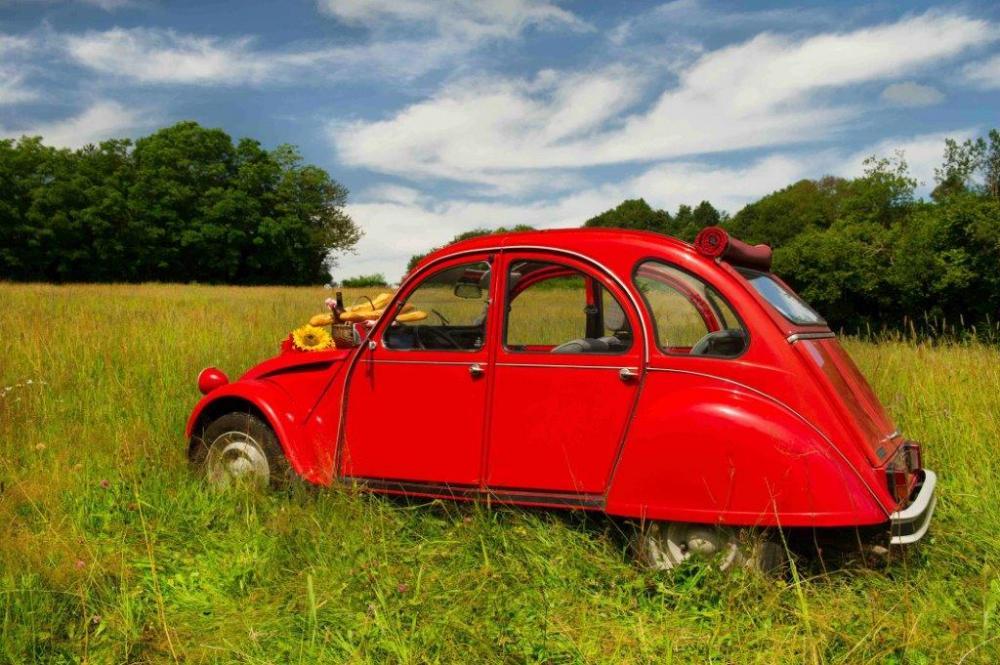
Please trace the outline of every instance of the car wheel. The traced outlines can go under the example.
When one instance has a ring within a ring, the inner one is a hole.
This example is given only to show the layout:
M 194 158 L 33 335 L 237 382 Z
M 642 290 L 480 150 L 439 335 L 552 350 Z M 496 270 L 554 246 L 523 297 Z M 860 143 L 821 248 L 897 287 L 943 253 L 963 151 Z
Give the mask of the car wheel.
M 253 414 L 233 412 L 212 420 L 202 432 L 199 444 L 192 448 L 192 461 L 202 469 L 209 484 L 217 489 L 240 483 L 260 488 L 285 486 L 292 477 L 292 472 L 275 434 L 268 424 Z
M 640 565 L 652 570 L 670 570 L 691 558 L 708 561 L 723 571 L 742 566 L 770 574 L 780 574 L 787 564 L 786 551 L 781 544 L 767 538 L 762 534 L 730 527 L 678 522 L 650 522 L 636 529 L 634 548 Z

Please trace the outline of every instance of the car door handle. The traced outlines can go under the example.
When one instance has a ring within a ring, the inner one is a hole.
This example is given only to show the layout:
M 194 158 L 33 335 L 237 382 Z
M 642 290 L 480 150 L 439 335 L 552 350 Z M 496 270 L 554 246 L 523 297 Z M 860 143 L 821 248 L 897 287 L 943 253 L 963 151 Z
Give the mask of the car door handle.
M 469 366 L 469 373 L 473 378 L 477 378 L 481 377 L 485 374 L 485 370 L 479 363 L 474 363 Z
M 619 378 L 623 381 L 627 382 L 632 380 L 638 377 L 638 373 L 630 368 L 621 368 L 619 372 Z

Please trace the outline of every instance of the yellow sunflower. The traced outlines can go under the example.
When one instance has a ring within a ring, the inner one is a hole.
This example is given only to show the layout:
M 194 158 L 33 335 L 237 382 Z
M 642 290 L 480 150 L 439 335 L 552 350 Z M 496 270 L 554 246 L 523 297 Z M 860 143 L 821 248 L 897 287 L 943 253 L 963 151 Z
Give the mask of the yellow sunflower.
M 298 349 L 305 351 L 319 351 L 334 348 L 333 340 L 330 334 L 326 329 L 308 324 L 294 330 L 292 334 L 293 345 Z

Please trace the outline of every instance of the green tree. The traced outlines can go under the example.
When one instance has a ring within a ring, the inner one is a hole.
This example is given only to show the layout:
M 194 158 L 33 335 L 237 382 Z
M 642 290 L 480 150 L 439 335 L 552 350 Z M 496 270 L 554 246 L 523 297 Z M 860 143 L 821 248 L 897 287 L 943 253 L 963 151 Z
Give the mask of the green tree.
M 654 210 L 643 198 L 626 200 L 616 207 L 587 220 L 582 226 L 589 227 L 604 227 L 665 232 L 669 227 L 672 220 L 670 214 L 663 210 Z
M 351 250 L 362 234 L 344 210 L 348 191 L 317 166 L 305 165 L 293 146 L 281 146 L 270 152 L 248 138 L 235 145 L 223 130 L 204 128 L 194 122 L 182 122 L 135 141 L 113 140 L 71 151 L 44 146 L 40 137 L 0 141 L 0 278 L 65 281 L 135 281 L 150 280 L 305 284 L 329 281 L 329 270 L 339 253 Z
M 534 226 L 520 224 L 522 225 L 515 225 L 509 228 L 501 226 L 495 229 L 482 228 L 482 227 L 460 233 L 453 237 L 446 245 L 435 247 L 427 252 L 411 256 L 407 266 L 407 272 L 411 271 L 428 255 L 448 245 L 473 238 L 501 233 L 519 232 L 534 231 Z

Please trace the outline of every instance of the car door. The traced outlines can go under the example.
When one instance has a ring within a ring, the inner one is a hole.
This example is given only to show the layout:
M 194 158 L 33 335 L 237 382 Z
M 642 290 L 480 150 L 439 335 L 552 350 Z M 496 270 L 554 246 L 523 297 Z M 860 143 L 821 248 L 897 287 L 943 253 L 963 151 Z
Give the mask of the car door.
M 381 320 L 359 358 L 348 381 L 341 473 L 346 478 L 375 479 L 442 485 L 479 486 L 481 474 L 489 356 L 486 341 L 493 323 L 489 305 L 492 274 L 489 256 L 483 255 L 442 263 L 405 290 Z
M 625 292 L 607 276 L 580 261 L 543 253 L 516 253 L 503 256 L 503 323 L 497 334 L 487 458 L 487 484 L 489 488 L 594 495 L 603 494 L 619 450 L 641 383 L 643 338 L 635 307 Z

